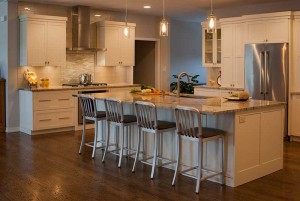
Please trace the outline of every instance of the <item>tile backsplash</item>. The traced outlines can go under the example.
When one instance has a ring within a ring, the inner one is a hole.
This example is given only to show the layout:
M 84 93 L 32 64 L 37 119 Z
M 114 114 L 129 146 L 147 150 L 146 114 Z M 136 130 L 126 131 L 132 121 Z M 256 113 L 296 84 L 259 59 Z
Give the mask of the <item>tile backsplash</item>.
M 26 83 L 24 81 L 23 75 L 26 70 L 32 71 L 36 73 L 39 78 L 48 77 L 50 81 L 50 86 L 61 86 L 62 83 L 75 83 L 79 82 L 79 75 L 85 73 L 92 74 L 94 78 L 94 82 L 102 82 L 110 84 L 133 84 L 133 67 L 124 67 L 120 66 L 112 67 L 101 67 L 95 65 L 95 54 L 90 52 L 84 53 L 67 53 L 67 59 L 66 66 L 58 67 L 49 66 L 43 67 L 19 67 L 18 72 L 18 87 L 26 87 Z

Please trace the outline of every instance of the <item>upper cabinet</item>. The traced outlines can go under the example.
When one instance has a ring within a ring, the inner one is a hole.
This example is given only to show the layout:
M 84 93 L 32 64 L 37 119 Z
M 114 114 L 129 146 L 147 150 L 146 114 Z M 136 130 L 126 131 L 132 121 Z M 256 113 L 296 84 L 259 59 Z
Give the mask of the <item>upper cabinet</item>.
M 217 31 L 214 33 L 208 33 L 207 30 L 207 23 L 202 23 L 202 63 L 203 67 L 221 67 L 221 28 L 218 23 L 217 25 Z
M 241 22 L 241 18 L 229 18 L 221 20 L 222 38 L 222 65 L 221 69 L 222 75 L 222 87 L 244 88 L 244 42 L 245 44 L 244 37 L 244 31 L 245 23 Z
M 125 37 L 123 33 L 124 26 L 124 22 L 102 21 L 103 22 L 98 22 L 97 27 L 97 47 L 99 50 L 97 53 L 97 66 L 135 66 L 135 23 L 128 23 L 129 29 L 129 37 Z
M 64 66 L 66 63 L 66 24 L 67 18 L 65 17 L 48 16 L 42 15 L 28 15 L 24 16 L 20 16 L 20 66 Z
M 290 38 L 289 36 L 290 32 L 291 12 L 278 12 L 280 13 L 261 14 L 257 15 L 253 15 L 243 16 L 244 20 L 246 24 L 246 43 L 280 43 L 289 42 Z

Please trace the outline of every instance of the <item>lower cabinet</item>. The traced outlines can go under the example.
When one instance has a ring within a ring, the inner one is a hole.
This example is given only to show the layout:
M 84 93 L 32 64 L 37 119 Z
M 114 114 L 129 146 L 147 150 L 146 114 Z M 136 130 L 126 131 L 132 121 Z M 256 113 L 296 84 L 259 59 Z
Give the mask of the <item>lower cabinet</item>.
M 74 94 L 74 90 L 66 91 L 44 92 L 39 92 L 25 91 L 21 90 L 19 95 L 20 99 L 20 131 L 31 135 L 35 134 L 46 133 L 51 129 L 51 132 L 60 131 L 67 128 L 71 128 L 74 129 L 75 109 L 75 98 L 71 96 Z
M 290 135 L 298 137 L 300 137 L 300 127 L 299 120 L 300 106 L 300 94 L 298 95 L 294 95 L 292 96 L 291 107 L 291 131 Z

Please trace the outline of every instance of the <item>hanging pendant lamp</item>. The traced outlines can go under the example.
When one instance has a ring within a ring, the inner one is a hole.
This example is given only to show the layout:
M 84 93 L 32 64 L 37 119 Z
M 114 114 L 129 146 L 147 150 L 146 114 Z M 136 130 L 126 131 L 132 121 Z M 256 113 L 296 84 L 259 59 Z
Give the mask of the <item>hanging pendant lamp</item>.
M 208 33 L 215 33 L 216 31 L 216 27 L 217 19 L 215 15 L 213 13 L 213 9 L 212 0 L 211 1 L 211 12 L 209 16 L 207 18 L 208 29 L 207 30 Z
M 165 0 L 163 0 L 163 18 L 160 23 L 160 36 L 168 36 L 168 31 L 169 27 L 168 26 L 168 22 L 165 18 Z
M 128 8 L 128 0 L 125 0 L 126 2 L 125 18 L 125 27 L 123 29 L 123 34 L 125 38 L 129 38 L 129 27 L 127 22 Z

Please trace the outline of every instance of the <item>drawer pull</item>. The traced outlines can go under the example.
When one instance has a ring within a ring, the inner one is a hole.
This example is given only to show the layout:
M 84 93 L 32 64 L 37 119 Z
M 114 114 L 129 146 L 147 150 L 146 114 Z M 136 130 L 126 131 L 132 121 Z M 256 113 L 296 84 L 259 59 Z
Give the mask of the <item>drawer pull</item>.
M 51 121 L 53 119 L 42 119 L 38 121 L 41 121 L 39 122 Z
M 39 100 L 39 102 L 50 102 L 52 100 Z
M 60 101 L 69 101 L 71 99 L 67 98 L 65 99 L 57 99 Z
M 59 120 L 71 119 L 69 118 L 71 117 L 63 117 L 59 118 Z

